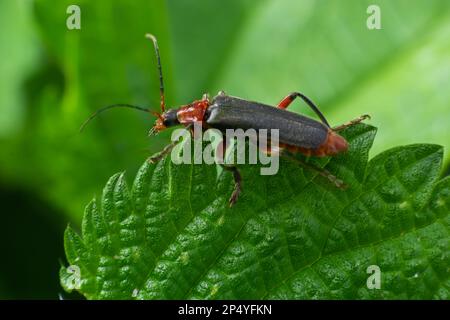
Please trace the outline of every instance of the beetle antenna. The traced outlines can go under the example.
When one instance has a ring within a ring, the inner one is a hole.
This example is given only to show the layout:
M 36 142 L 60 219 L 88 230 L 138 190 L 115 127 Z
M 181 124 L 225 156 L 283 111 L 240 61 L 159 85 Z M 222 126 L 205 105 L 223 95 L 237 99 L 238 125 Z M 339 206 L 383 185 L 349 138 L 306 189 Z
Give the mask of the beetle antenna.
M 152 112 L 148 109 L 144 108 L 141 107 L 128 104 L 113 104 L 115 105 L 110 105 L 99 109 L 92 114 L 81 126 L 80 129 L 80 133 L 88 123 L 98 115 L 103 112 L 109 109 L 119 107 L 136 109 L 137 110 L 145 112 Z
M 146 38 L 151 40 L 153 43 L 157 60 L 159 74 L 160 88 L 160 100 L 161 110 L 164 114 L 165 108 L 164 87 L 162 70 L 160 57 L 158 44 L 155 36 L 151 34 L 147 33 L 145 36 Z

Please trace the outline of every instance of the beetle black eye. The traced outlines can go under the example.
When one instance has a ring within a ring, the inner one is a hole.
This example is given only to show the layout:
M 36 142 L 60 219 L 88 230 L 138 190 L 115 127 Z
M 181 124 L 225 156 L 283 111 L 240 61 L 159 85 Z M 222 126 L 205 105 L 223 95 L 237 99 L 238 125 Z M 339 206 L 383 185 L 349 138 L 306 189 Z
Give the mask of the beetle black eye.
M 179 122 L 177 116 L 177 110 L 173 109 L 171 110 L 169 110 L 163 114 L 163 119 L 164 117 L 163 124 L 167 127 L 174 126 L 179 124 Z

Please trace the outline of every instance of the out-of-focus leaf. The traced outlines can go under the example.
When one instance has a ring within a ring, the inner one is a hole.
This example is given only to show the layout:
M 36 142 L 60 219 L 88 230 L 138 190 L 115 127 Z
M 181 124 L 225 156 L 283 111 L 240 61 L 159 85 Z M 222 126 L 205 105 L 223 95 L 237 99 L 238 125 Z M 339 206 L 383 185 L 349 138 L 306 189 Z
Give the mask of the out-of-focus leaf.
M 27 84 L 30 96 L 27 108 L 27 121 L 22 132 L 11 147 L 1 151 L 5 156 L 3 171 L 14 179 L 21 180 L 33 186 L 48 199 L 72 215 L 75 219 L 80 216 L 77 212 L 86 200 L 87 195 L 98 191 L 95 184 L 109 176 L 110 172 L 122 168 L 136 170 L 139 162 L 162 145 L 152 140 L 155 145 L 148 145 L 147 132 L 154 118 L 148 114 L 137 114 L 129 111 L 115 110 L 98 118 L 95 123 L 80 134 L 78 130 L 81 124 L 94 110 L 109 104 L 124 102 L 146 106 L 151 105 L 159 107 L 158 81 L 152 44 L 143 37 L 145 33 L 151 31 L 161 38 L 161 50 L 168 52 L 165 2 L 91 1 L 81 1 L 77 3 L 81 9 L 81 30 L 68 30 L 66 26 L 67 8 L 72 1 L 35 1 L 34 10 L 46 51 L 46 57 L 37 73 Z M 170 60 L 165 66 L 166 73 L 170 73 Z M 38 188 L 44 182 L 47 188 Z
M 21 85 L 24 80 L 35 67 L 34 64 L 37 60 L 36 39 L 32 31 L 31 15 L 32 16 L 30 3 L 27 1 L 1 1 L 0 6 L 0 42 L 0 115 L 0 139 L 4 139 L 10 137 L 18 132 L 23 128 L 24 108 L 24 98 Z
M 351 94 L 337 103 L 329 113 L 335 118 L 344 121 L 354 116 L 355 110 L 365 108 L 367 112 L 373 115 L 373 122 L 379 129 L 380 134 L 374 146 L 373 152 L 378 152 L 387 147 L 403 143 L 408 143 L 413 141 L 438 143 L 450 148 L 450 109 L 449 105 L 450 97 L 450 61 L 449 57 L 450 49 L 450 10 L 436 17 L 426 35 L 420 35 L 412 44 L 396 53 L 382 66 L 368 75 L 365 81 L 355 86 Z M 446 148 L 446 159 L 450 156 Z

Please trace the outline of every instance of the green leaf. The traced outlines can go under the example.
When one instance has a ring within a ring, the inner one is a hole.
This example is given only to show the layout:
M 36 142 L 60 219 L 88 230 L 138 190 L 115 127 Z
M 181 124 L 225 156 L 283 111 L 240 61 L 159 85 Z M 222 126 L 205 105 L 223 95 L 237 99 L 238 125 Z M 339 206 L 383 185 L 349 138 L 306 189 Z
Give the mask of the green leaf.
M 325 166 L 350 186 L 344 191 L 335 188 L 322 178 L 289 162 L 281 161 L 279 172 L 273 176 L 259 176 L 258 166 L 242 166 L 244 193 L 232 209 L 226 203 L 234 185 L 228 171 L 217 174 L 215 165 L 175 165 L 167 158 L 155 165 L 145 163 L 139 171 L 131 188 L 127 186 L 122 172 L 111 177 L 104 189 L 100 204 L 95 199 L 87 206 L 83 220 L 81 238 L 68 226 L 65 237 L 65 249 L 69 263 L 80 268 L 80 292 L 90 299 L 204 299 L 253 299 L 270 298 L 283 299 L 362 298 L 366 299 L 393 298 L 449 299 L 449 236 L 450 178 L 438 180 L 442 157 L 442 147 L 428 144 L 409 145 L 388 150 L 368 161 L 368 154 L 376 132 L 374 127 L 361 124 L 348 129 L 343 134 L 350 143 L 349 153 L 328 160 Z M 367 268 L 374 265 L 381 270 L 381 289 L 369 289 Z M 60 270 L 63 288 L 71 290 L 73 286 L 64 267 Z

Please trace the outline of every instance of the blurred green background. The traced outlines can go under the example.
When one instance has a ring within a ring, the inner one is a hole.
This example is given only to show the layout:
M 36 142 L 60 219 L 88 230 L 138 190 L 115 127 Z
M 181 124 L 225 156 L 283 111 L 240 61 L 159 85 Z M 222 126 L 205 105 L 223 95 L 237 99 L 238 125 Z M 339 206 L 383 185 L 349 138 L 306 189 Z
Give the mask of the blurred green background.
M 130 181 L 147 156 L 160 149 L 169 139 L 170 131 L 149 139 L 146 134 L 155 119 L 147 114 L 121 109 L 102 114 L 80 135 L 78 128 L 88 115 L 99 107 L 120 102 L 130 103 L 159 110 L 158 82 L 153 48 L 143 34 L 150 32 L 156 35 L 160 45 L 168 105 L 175 106 L 200 98 L 205 91 L 214 95 L 220 88 L 230 94 L 274 105 L 290 91 L 302 91 L 319 105 L 332 124 L 336 125 L 365 113 L 373 115 L 371 123 L 380 129 L 370 156 L 396 145 L 424 142 L 444 145 L 448 169 L 450 138 L 450 2 L 446 0 L 349 0 L 345 1 L 249 0 L 178 0 L 156 1 L 97 0 L 93 1 L 1 0 L 0 6 L 0 181 L 2 214 L 0 222 L 0 298 L 57 298 L 62 291 L 58 278 L 59 259 L 64 259 L 62 233 L 67 222 L 79 227 L 85 204 L 95 195 L 99 195 L 107 178 L 116 172 L 126 170 Z M 378 4 L 381 10 L 382 30 L 369 30 L 366 25 L 369 4 Z M 67 30 L 67 8 L 72 3 L 81 7 L 81 30 Z M 295 103 L 292 110 L 309 113 L 301 103 Z

